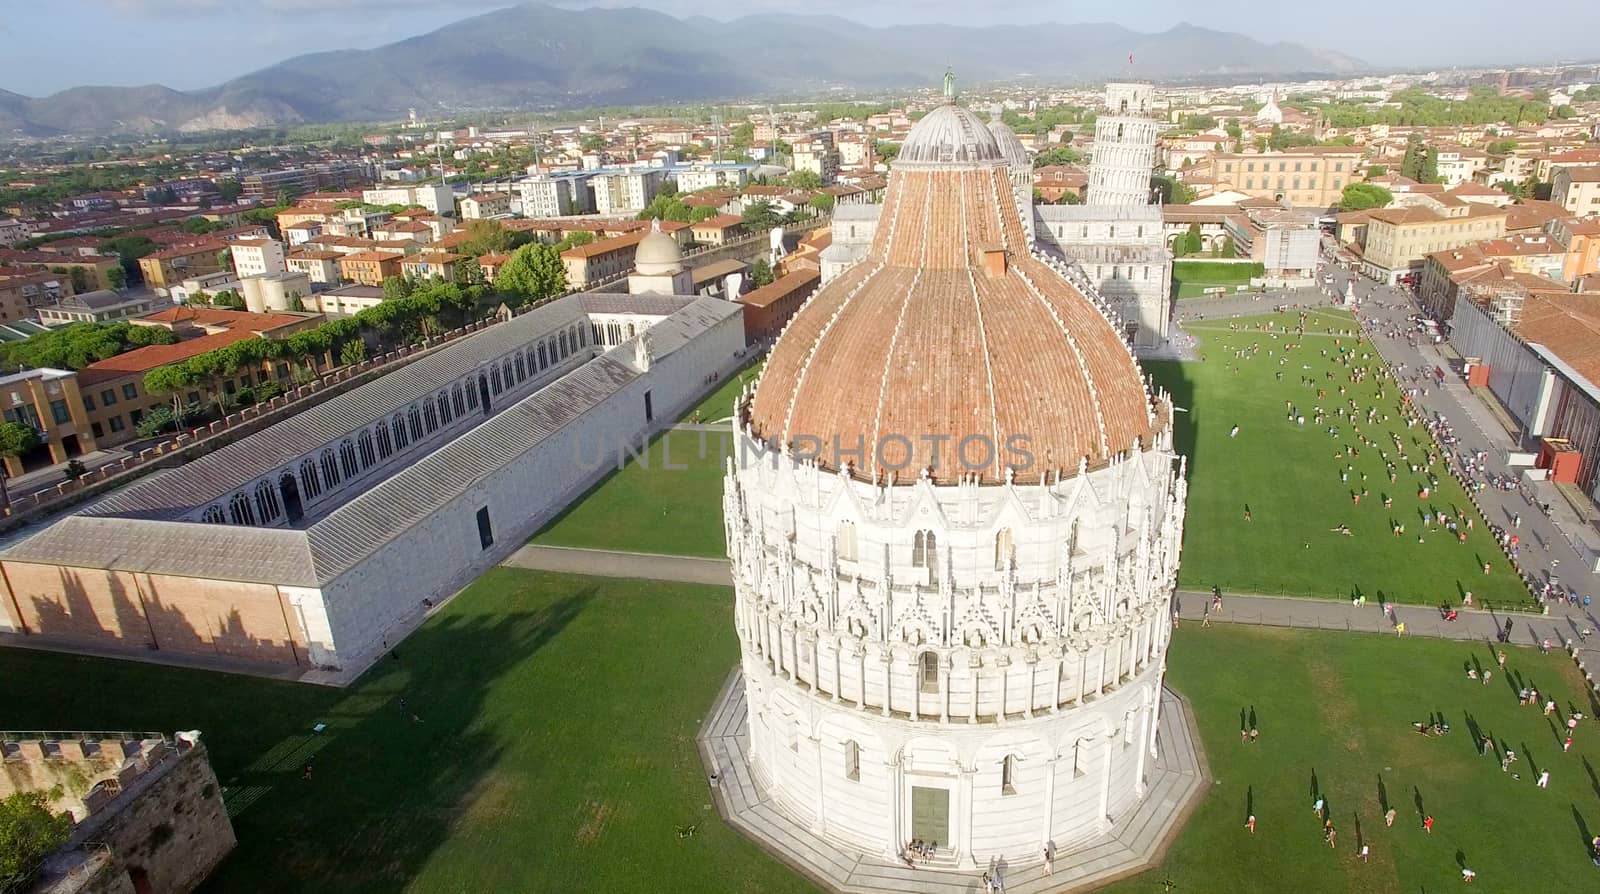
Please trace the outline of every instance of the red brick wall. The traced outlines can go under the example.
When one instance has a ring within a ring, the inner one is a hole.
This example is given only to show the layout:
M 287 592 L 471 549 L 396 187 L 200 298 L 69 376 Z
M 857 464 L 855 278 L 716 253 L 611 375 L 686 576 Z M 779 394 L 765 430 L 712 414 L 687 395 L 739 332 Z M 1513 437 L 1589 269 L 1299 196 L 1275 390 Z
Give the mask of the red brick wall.
M 275 586 L 268 585 L 11 562 L 3 564 L 7 615 L 17 615 L 29 634 L 66 641 L 99 641 L 129 648 L 151 648 L 260 662 L 297 664 L 305 653 L 297 625 L 292 622 Z

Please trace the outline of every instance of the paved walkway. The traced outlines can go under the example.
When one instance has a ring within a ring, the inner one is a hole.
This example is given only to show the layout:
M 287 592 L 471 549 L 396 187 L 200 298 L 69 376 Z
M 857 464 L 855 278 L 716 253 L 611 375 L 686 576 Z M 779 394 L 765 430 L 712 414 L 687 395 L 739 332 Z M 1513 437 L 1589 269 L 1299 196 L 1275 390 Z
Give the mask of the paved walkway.
M 724 586 L 732 586 L 731 568 L 728 560 L 528 544 L 503 560 L 502 565 L 536 570 L 598 576 L 667 581 Z

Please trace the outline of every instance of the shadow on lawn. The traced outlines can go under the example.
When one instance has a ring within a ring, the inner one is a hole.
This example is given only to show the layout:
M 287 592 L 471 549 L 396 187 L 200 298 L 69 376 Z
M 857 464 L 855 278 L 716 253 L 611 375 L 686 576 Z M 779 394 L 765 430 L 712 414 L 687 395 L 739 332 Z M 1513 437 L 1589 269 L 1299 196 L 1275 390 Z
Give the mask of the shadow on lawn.
M 229 790 L 253 792 L 253 801 L 243 806 L 231 803 L 239 846 L 202 890 L 209 892 L 258 891 L 269 877 L 278 891 L 323 890 L 389 892 L 404 889 L 462 823 L 489 823 L 516 806 L 490 780 L 504 747 L 495 729 L 481 723 L 484 704 L 496 681 L 560 634 L 595 595 L 584 587 L 536 610 L 518 610 L 514 591 L 490 612 L 465 606 L 432 619 L 372 668 L 321 716 L 305 717 L 305 729 L 320 721 L 329 724 L 314 750 L 293 749 L 281 760 L 257 762 L 224 782 Z M 307 762 L 316 769 L 311 780 L 301 778 Z M 269 746 L 264 757 L 282 749 Z
M 1198 461 L 1197 434 L 1201 409 L 1194 406 L 1194 384 L 1186 372 L 1184 363 L 1168 361 L 1144 363 L 1144 369 L 1153 379 L 1155 385 L 1167 389 L 1175 409 L 1173 422 L 1174 442 L 1177 452 L 1187 457 L 1188 473 L 1193 480 Z

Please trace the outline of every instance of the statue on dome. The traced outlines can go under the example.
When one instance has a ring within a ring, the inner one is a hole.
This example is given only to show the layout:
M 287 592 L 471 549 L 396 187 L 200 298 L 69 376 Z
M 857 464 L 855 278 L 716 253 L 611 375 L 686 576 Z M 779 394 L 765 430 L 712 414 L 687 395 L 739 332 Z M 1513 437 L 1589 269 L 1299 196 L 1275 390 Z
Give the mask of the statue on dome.
M 955 76 L 952 69 L 947 67 L 946 71 L 943 78 L 943 94 L 947 102 L 953 103 L 956 98 L 956 83 Z

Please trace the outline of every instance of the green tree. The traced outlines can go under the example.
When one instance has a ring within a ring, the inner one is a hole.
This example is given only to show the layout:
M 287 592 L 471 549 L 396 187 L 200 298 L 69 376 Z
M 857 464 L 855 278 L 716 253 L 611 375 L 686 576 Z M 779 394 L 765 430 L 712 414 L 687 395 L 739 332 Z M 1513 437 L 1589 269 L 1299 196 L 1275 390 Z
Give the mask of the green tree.
M 47 792 L 17 792 L 0 801 L 0 892 L 14 892 L 23 890 L 46 857 L 53 853 L 67 841 L 72 829 L 72 821 L 67 814 L 52 814 L 49 810 Z
M 1203 238 L 1200 225 L 1196 222 L 1190 224 L 1186 232 L 1174 243 L 1174 254 L 1182 257 L 1201 253 L 1203 246 Z
M 1201 131 L 1208 130 L 1217 126 L 1217 119 L 1209 115 L 1186 115 L 1179 125 L 1181 130 L 1192 131 Z
M 517 306 L 542 302 L 560 294 L 567 289 L 566 273 L 556 246 L 534 243 L 519 248 L 502 267 L 497 275 L 495 285 L 498 290 L 514 300 L 510 302 Z
M 384 279 L 382 287 L 385 301 L 396 301 L 409 297 L 416 287 L 414 280 L 406 277 L 392 276 Z
M 822 185 L 820 176 L 815 172 L 807 170 L 796 170 L 788 176 L 789 185 L 799 189 L 816 189 Z
M 698 223 L 716 216 L 720 213 L 714 208 L 703 206 L 697 206 L 690 209 L 689 223 Z M 827 198 L 831 199 L 831 195 Z
M 120 266 L 107 269 L 107 279 L 111 288 L 120 290 L 126 288 L 128 279 L 127 273 L 123 267 Z
M 1372 165 L 1367 168 L 1366 175 L 1369 178 L 1373 178 L 1383 176 L 1388 173 L 1388 168 L 1383 165 Z
M 12 367 L 51 367 L 77 370 L 96 361 L 107 359 L 135 348 L 153 344 L 173 344 L 178 337 L 170 331 L 159 327 L 136 326 L 126 323 L 93 323 L 81 322 L 40 333 L 22 341 L 0 344 L 0 365 Z
M 135 427 L 135 433 L 141 438 L 149 438 L 164 433 L 173 427 L 175 423 L 174 409 L 163 405 L 150 407 L 141 418 Z
M 747 148 L 754 144 L 754 123 L 746 122 L 733 127 L 730 134 L 731 145 L 735 148 Z
M 752 264 L 750 270 L 751 281 L 754 287 L 758 288 L 769 284 L 774 281 L 774 273 L 768 260 L 763 257 L 755 260 Z
M 367 351 L 364 341 L 358 338 L 346 342 L 340 350 L 339 360 L 341 365 L 349 366 L 359 364 L 367 360 Z
M 833 195 L 819 192 L 813 195 L 808 201 L 810 207 L 820 212 L 824 212 L 831 211 L 835 204 L 835 199 Z
M 1081 159 L 1081 154 L 1069 146 L 1056 146 L 1037 154 L 1032 161 L 1035 168 L 1050 166 L 1074 164 Z
M 517 246 L 514 234 L 498 221 L 481 219 L 469 222 L 464 229 L 465 237 L 456 248 L 460 253 L 475 256 L 508 252 Z
M 1416 179 L 1421 183 L 1432 184 L 1440 182 L 1437 165 L 1437 150 L 1430 146 L 1423 151 L 1419 175 Z
M 1420 182 L 1427 149 L 1419 136 L 1413 134 L 1408 141 L 1407 147 L 1403 156 L 1400 171 L 1401 176 Z
M 756 231 L 765 231 L 777 225 L 780 221 L 780 215 L 767 200 L 757 200 L 746 205 L 743 212 L 742 219 L 747 228 Z
M 1393 200 L 1393 195 L 1389 190 L 1375 184 L 1358 182 L 1349 184 L 1344 187 L 1339 204 L 1341 211 L 1356 211 L 1387 207 Z
M 605 148 L 605 140 L 602 136 L 595 134 L 591 134 L 583 137 L 580 142 L 582 150 L 586 152 L 597 152 Z
M 1227 136 L 1234 140 L 1238 140 L 1242 138 L 1242 127 L 1237 121 L 1231 121 L 1226 124 L 1225 131 Z
M 1153 176 L 1151 180 L 1151 187 L 1159 192 L 1160 200 L 1163 204 L 1188 204 L 1194 201 L 1196 194 L 1192 187 L 1173 177 L 1162 174 Z
M 1232 236 L 1225 236 L 1221 246 L 1218 251 L 1218 256 L 1222 258 L 1235 258 L 1238 256 L 1237 247 Z
M 25 423 L 9 422 L 0 423 L 0 455 L 16 459 L 35 447 L 40 443 L 39 432 Z

